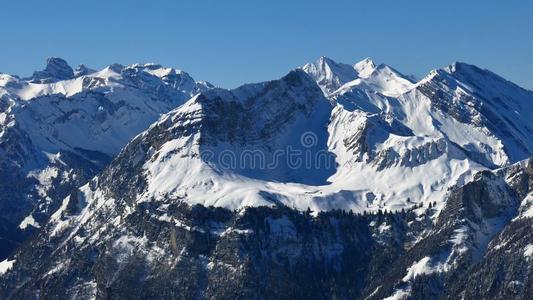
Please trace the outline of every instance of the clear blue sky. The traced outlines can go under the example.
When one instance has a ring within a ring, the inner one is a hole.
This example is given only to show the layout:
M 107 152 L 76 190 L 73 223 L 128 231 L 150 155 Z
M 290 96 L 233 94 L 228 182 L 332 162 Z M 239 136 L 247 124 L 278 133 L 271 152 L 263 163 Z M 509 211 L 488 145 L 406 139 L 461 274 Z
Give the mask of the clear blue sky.
M 271 79 L 281 76 L 291 69 L 324 55 L 349 64 L 370 55 L 377 62 L 387 63 L 403 72 L 423 76 L 431 69 L 444 66 L 454 61 L 464 61 L 487 68 L 529 89 L 533 89 L 533 1 L 418 1 L 382 0 L 368 1 L 224 0 L 165 1 L 159 0 L 129 1 L 109 0 L 105 1 L 47 0 L 32 1 L 18 0 L 0 2 L 0 72 L 23 75 L 29 75 L 34 70 L 42 68 L 46 57 L 55 56 L 64 57 L 73 66 L 83 63 L 96 69 L 115 62 L 129 64 L 137 62 L 154 62 L 183 69 L 197 79 L 206 80 L 223 87 L 234 87 L 244 83 Z

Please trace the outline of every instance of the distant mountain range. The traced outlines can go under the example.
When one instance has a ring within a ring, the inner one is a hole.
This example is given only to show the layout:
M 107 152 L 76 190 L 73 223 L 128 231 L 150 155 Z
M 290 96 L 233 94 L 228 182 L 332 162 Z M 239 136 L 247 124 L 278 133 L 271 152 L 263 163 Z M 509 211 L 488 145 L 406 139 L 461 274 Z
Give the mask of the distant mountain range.
M 46 68 L 27 79 L 0 73 L 0 297 L 9 299 L 72 298 L 84 299 L 269 298 L 413 299 L 466 298 L 528 299 L 533 293 L 533 94 L 489 71 L 464 63 L 455 63 L 418 79 L 367 58 L 351 66 L 323 57 L 276 80 L 225 90 L 192 78 L 183 71 L 154 64 L 111 65 L 98 72 L 82 65 L 73 70 L 62 58 L 48 58 Z

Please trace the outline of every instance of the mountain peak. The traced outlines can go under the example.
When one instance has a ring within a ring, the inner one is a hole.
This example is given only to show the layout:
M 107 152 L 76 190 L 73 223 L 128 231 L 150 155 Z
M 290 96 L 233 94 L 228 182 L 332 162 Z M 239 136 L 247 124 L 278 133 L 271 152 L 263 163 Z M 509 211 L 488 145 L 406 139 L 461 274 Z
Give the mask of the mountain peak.
M 314 82 L 309 76 L 307 73 L 300 69 L 294 69 L 290 71 L 288 71 L 290 72 L 281 78 L 281 79 L 287 81 L 296 81 L 294 80 L 301 81 L 303 78 L 303 80 L 307 80 L 314 83 Z
M 325 64 L 323 63 L 330 65 L 334 65 L 338 64 L 337 62 L 330 58 L 325 56 L 321 56 L 317 61 L 318 63 Z
M 316 62 L 304 65 L 301 69 L 313 78 L 319 85 L 325 94 L 331 94 L 341 86 L 346 83 L 355 79 L 358 77 L 358 72 L 350 65 L 335 62 L 335 61 L 322 55 Z
M 365 59 L 361 60 L 354 65 L 356 68 L 360 66 L 370 65 L 370 66 L 374 67 L 376 66 L 372 58 L 370 57 L 366 57 Z
M 32 81 L 44 83 L 55 82 L 61 80 L 65 80 L 74 78 L 74 71 L 65 60 L 57 57 L 51 57 L 46 60 L 46 65 L 44 70 L 34 72 L 32 77 Z
M 376 67 L 376 66 L 373 60 L 369 57 L 366 58 L 358 62 L 353 66 L 356 71 L 358 72 L 360 77 L 364 77 L 369 76 Z
M 53 75 L 58 79 L 68 79 L 73 77 L 73 70 L 67 62 L 61 58 L 55 57 L 51 57 L 47 59 L 46 64 L 45 71 L 52 75 Z
M 511 93 L 517 95 L 521 94 L 522 95 L 515 98 L 530 98 L 532 92 L 514 83 L 487 69 L 479 67 L 475 65 L 462 62 L 455 62 L 443 68 L 439 72 L 444 72 L 451 76 L 465 85 L 466 84 L 465 88 L 470 90 L 474 89 L 479 93 L 486 94 L 491 93 L 495 95 L 505 93 L 509 94 Z M 512 92 L 508 89 L 515 90 Z
M 124 65 L 118 63 L 114 63 L 110 65 L 105 69 L 107 69 L 116 73 L 121 73 L 122 71 L 125 67 Z
M 444 68 L 445 71 L 449 73 L 461 72 L 462 71 L 476 69 L 480 71 L 482 71 L 481 69 L 477 67 L 477 66 L 462 62 L 456 61 Z
M 481 68 L 475 65 L 457 61 L 442 69 L 445 72 L 453 76 L 461 79 L 470 81 L 473 80 L 494 80 L 502 82 L 509 84 L 515 85 L 502 77 L 491 71 L 487 69 Z
M 97 71 L 90 68 L 89 68 L 83 64 L 81 64 L 75 69 L 74 73 L 75 77 L 83 76 L 86 75 L 91 74 L 96 72 Z

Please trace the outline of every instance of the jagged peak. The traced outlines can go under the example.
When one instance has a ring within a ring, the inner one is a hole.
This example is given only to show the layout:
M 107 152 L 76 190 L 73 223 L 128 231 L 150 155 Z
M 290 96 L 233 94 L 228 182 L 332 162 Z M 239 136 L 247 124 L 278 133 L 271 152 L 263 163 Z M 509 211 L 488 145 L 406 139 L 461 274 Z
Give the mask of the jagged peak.
M 444 71 L 451 74 L 459 72 L 469 71 L 484 72 L 488 72 L 493 73 L 487 70 L 484 70 L 474 65 L 458 61 L 456 61 L 447 66 L 448 67 L 443 68 Z
M 183 77 L 190 78 L 188 79 L 194 81 L 190 75 L 186 72 L 180 69 L 175 68 L 171 67 L 166 67 L 159 64 L 153 63 L 137 63 L 130 65 L 126 66 L 125 69 L 138 69 L 160 78 L 177 75 Z
M 325 94 L 331 94 L 341 86 L 346 83 L 355 79 L 358 78 L 358 72 L 350 65 L 336 62 L 332 59 L 324 56 L 321 56 L 318 60 L 313 63 L 309 63 L 300 68 L 314 79 L 319 85 Z
M 436 80 L 440 81 L 444 80 L 450 87 L 460 86 L 464 89 L 478 93 L 494 96 L 498 94 L 515 94 L 517 98 L 528 98 L 532 96 L 533 92 L 526 89 L 512 82 L 489 70 L 470 64 L 464 62 L 456 61 L 443 68 L 431 70 L 429 74 L 418 83 L 422 84 L 427 82 Z M 523 96 L 518 96 L 520 94 Z
M 335 65 L 340 64 L 334 60 L 330 58 L 325 56 L 321 56 L 317 61 L 317 63 L 324 64 L 333 65 Z
M 208 93 L 212 99 L 213 94 L 224 98 L 243 101 L 249 97 L 256 94 L 265 89 L 282 87 L 290 89 L 294 88 L 299 89 L 306 89 L 310 91 L 316 91 L 320 92 L 320 88 L 308 73 L 301 69 L 297 68 L 290 71 L 285 75 L 278 79 L 256 83 L 245 84 L 233 89 L 229 90 L 218 88 L 208 90 Z
M 444 68 L 441 70 L 455 77 L 468 77 L 472 79 L 473 76 L 480 76 L 486 79 L 491 78 L 489 79 L 495 80 L 516 86 L 517 85 L 509 81 L 497 74 L 487 69 L 482 68 L 475 65 L 457 61 Z
M 316 61 L 312 63 L 308 63 L 303 66 L 302 69 L 307 72 L 317 72 L 321 71 L 323 72 L 333 69 L 331 68 L 342 67 L 347 66 L 347 65 L 340 63 L 339 63 L 332 59 L 328 57 L 324 56 L 320 56 Z
M 467 77 L 471 80 L 475 78 L 475 76 L 479 76 L 486 80 L 496 81 L 504 84 L 513 86 L 522 90 L 527 91 L 527 90 L 506 79 L 499 75 L 487 69 L 481 68 L 475 65 L 462 62 L 455 62 L 450 65 L 443 70 L 453 75 L 456 74 L 460 74 L 460 77 Z
M 316 82 L 308 73 L 301 69 L 293 69 L 288 73 L 284 76 L 279 79 L 266 82 L 271 84 L 274 83 L 279 83 L 283 82 L 287 87 L 292 88 L 301 88 L 303 87 L 312 90 L 317 89 L 315 90 L 320 91 L 320 87 L 318 86 Z
M 77 66 L 77 67 L 74 71 L 75 78 L 76 77 L 83 76 L 91 74 L 96 72 L 96 70 L 90 68 L 83 64 L 81 64 Z
M 398 77 L 402 79 L 404 79 L 412 83 L 414 83 L 418 80 L 412 80 L 412 76 L 406 75 L 402 73 L 396 69 L 386 64 L 382 63 L 375 67 L 373 72 L 371 73 L 384 73 Z
M 70 66 L 64 59 L 57 57 L 51 57 L 46 60 L 46 65 L 43 71 L 36 71 L 30 79 L 35 82 L 40 82 L 44 83 L 49 82 L 53 82 L 61 80 L 65 80 L 74 78 L 74 71 Z
M 50 70 L 56 67 L 59 67 L 63 69 L 72 69 L 65 59 L 64 61 L 64 59 L 57 57 L 48 57 L 46 61 L 46 65 L 45 70 Z
M 354 67 L 363 66 L 370 66 L 374 67 L 376 66 L 375 63 L 371 57 L 367 57 L 354 64 Z
M 113 63 L 105 68 L 104 70 L 107 70 L 105 69 L 112 71 L 116 73 L 120 73 L 125 67 L 124 65 L 117 63 Z
M 289 73 L 282 77 L 280 80 L 289 81 L 296 79 L 301 79 L 305 80 L 309 82 L 313 82 L 312 80 L 307 73 L 300 69 L 294 69 L 290 71 L 289 72 Z
M 360 77 L 365 77 L 369 75 L 376 69 L 376 65 L 373 60 L 369 57 L 366 58 L 354 64 L 353 68 L 358 72 Z

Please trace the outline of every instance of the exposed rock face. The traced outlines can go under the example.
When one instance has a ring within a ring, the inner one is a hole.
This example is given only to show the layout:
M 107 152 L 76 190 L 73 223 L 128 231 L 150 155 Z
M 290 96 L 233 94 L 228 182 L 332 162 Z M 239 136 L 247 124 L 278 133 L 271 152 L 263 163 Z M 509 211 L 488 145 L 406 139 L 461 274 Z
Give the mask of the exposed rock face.
M 66 80 L 74 78 L 74 72 L 72 68 L 68 64 L 65 60 L 56 57 L 52 57 L 47 59 L 46 66 L 43 71 L 37 71 L 33 74 L 32 78 L 32 82 L 41 83 L 49 83 L 56 82 L 62 80 Z
M 379 299 L 392 295 L 408 295 L 414 299 L 431 298 L 445 298 L 454 299 L 458 297 L 474 298 L 493 297 L 499 299 L 528 299 L 533 285 L 532 273 L 533 265 L 527 252 L 532 240 L 532 219 L 519 213 L 522 200 L 531 194 L 533 186 L 533 158 L 519 164 L 494 172 L 479 172 L 473 182 L 452 190 L 445 206 L 440 213 L 433 228 L 426 233 L 423 237 L 398 260 L 394 262 L 381 281 L 373 283 L 367 291 L 371 299 Z M 376 293 L 371 294 L 372 289 L 377 289 Z
M 516 299 L 528 299 L 533 293 L 533 275 L 531 253 L 533 237 L 532 233 L 533 223 L 533 219 L 529 218 L 513 222 L 506 227 L 490 244 L 485 258 L 478 264 L 471 268 L 465 276 L 460 280 L 450 285 L 447 299 L 457 299 L 458 297 L 471 298 Z
M 74 74 L 75 77 L 83 76 L 91 74 L 96 72 L 96 70 L 91 69 L 86 66 L 83 64 L 81 64 L 75 69 Z
M 474 125 L 480 128 L 485 128 L 504 143 L 504 151 L 512 161 L 522 160 L 530 156 L 532 149 L 530 144 L 523 139 L 533 131 L 532 124 L 526 124 L 517 125 L 517 121 L 523 116 L 532 116 L 529 101 L 533 93 L 511 83 L 489 71 L 470 65 L 462 63 L 456 63 L 445 69 L 436 71 L 429 76 L 427 80 L 423 82 L 416 88 L 431 100 L 433 107 L 452 117 L 462 123 Z M 468 147 L 464 147 L 467 152 L 482 152 Z M 489 160 L 483 155 L 477 155 L 478 159 Z
M 400 153 L 399 153 L 392 149 L 388 148 L 377 153 L 374 163 L 377 167 L 379 171 L 396 165 L 413 168 L 427 163 L 432 160 L 436 159 L 448 152 L 448 145 L 444 139 L 437 140 L 428 142 L 413 148 L 407 148 L 401 149 Z
M 138 299 L 154 297 L 161 299 L 184 298 L 291 298 L 313 297 L 326 298 L 335 295 L 342 298 L 359 298 L 366 281 L 376 278 L 399 253 L 397 246 L 405 237 L 405 222 L 400 218 L 389 216 L 357 216 L 338 212 L 322 214 L 317 218 L 286 208 L 253 208 L 240 213 L 215 208 L 193 207 L 169 202 L 168 210 L 164 212 L 150 204 L 140 204 L 124 219 L 117 216 L 132 208 L 126 205 L 112 211 L 103 208 L 74 232 L 70 231 L 49 241 L 42 235 L 43 240 L 28 247 L 33 257 L 23 255 L 17 258 L 28 262 L 26 266 L 4 278 L 1 284 L 3 297 L 20 298 L 74 296 L 85 298 L 128 298 Z M 14 289 L 10 286 L 22 278 L 31 278 L 46 273 L 42 279 Z M 388 239 L 379 234 L 379 243 L 372 233 L 378 226 L 389 226 L 391 235 Z M 55 247 L 56 243 L 61 244 L 63 249 L 50 257 L 49 249 Z M 82 238 L 63 239 L 72 233 Z M 106 224 L 107 220 L 116 220 L 117 224 Z M 66 260 L 66 253 L 75 254 Z

